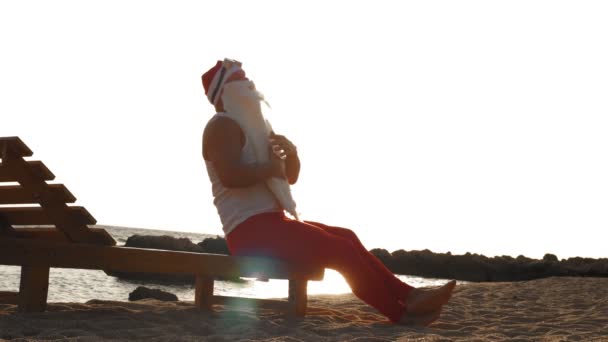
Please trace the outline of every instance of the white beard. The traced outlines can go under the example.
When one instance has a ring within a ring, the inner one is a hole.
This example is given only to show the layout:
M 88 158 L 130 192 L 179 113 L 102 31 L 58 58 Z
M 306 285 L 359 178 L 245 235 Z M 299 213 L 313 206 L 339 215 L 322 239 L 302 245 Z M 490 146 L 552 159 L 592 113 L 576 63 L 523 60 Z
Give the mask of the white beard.
M 246 80 L 241 81 L 235 81 L 225 84 L 223 90 L 222 98 L 225 114 L 239 123 L 245 134 L 252 144 L 256 155 L 257 162 L 265 163 L 271 158 L 270 154 L 269 137 L 272 130 L 269 122 L 265 119 L 261 109 L 261 103 L 264 99 L 263 95 L 255 89 L 253 82 Z M 279 202 L 283 209 L 299 220 L 296 210 L 296 204 L 292 196 L 289 184 L 285 179 L 274 177 L 270 177 L 265 182 L 268 188 Z
M 252 81 L 246 80 L 239 81 L 235 81 L 225 84 L 223 88 L 222 100 L 225 111 L 237 114 L 248 114 L 252 113 L 261 115 L 261 103 L 264 99 L 263 94 L 256 90 Z

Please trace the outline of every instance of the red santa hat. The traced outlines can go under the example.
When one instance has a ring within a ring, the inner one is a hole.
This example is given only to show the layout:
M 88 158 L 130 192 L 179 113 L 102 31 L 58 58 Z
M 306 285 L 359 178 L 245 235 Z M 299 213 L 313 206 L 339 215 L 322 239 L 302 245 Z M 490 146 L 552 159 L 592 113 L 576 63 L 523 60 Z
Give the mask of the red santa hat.
M 220 92 L 226 81 L 232 74 L 242 69 L 242 63 L 232 59 L 224 59 L 224 61 L 217 61 L 216 65 L 202 75 L 202 81 L 206 96 L 211 103 L 211 104 L 216 105 L 220 97 Z

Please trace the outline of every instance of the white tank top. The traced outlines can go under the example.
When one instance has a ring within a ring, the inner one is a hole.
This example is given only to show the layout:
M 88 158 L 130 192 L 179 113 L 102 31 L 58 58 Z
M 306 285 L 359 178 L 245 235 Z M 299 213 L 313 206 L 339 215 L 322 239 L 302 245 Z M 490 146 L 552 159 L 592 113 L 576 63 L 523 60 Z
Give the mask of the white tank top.
M 220 217 L 224 232 L 226 236 L 238 225 L 250 217 L 258 214 L 270 212 L 282 212 L 281 207 L 272 193 L 267 187 L 264 181 L 249 187 L 239 188 L 227 188 L 221 182 L 211 161 L 204 160 L 212 187 L 213 201 Z M 241 151 L 240 161 L 245 164 L 254 164 L 256 160 L 254 150 L 249 138 L 245 134 L 245 143 Z M 216 116 L 228 117 L 219 112 Z

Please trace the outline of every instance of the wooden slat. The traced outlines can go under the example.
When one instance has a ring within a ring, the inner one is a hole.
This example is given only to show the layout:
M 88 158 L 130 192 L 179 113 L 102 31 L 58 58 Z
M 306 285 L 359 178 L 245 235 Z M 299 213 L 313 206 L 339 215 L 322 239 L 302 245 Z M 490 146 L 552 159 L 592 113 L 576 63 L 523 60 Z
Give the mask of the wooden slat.
M 0 204 L 4 205 L 11 204 L 34 204 L 38 203 L 38 199 L 31 195 L 21 185 L 14 185 L 4 186 L 0 185 Z M 66 203 L 73 203 L 77 200 L 68 189 L 62 184 L 52 184 L 48 186 L 48 194 L 43 194 L 43 196 L 52 196 L 57 200 Z
M 22 312 L 42 312 L 46 309 L 49 281 L 49 272 L 50 270 L 48 266 L 22 266 L 21 274 L 21 278 L 18 302 L 18 310 Z
M 0 137 L 0 158 L 3 158 L 4 154 L 3 151 L 6 149 L 10 149 L 16 154 L 22 157 L 28 157 L 32 155 L 32 152 L 19 137 Z
M 17 227 L 12 229 L 12 237 L 19 238 L 39 239 L 46 240 L 51 240 L 69 242 L 69 240 L 63 232 L 53 227 L 42 228 L 38 227 Z M 93 235 L 97 235 L 99 240 L 106 240 L 108 241 L 107 245 L 115 245 L 116 243 L 112 237 L 105 229 L 99 228 L 89 228 L 92 232 Z
M 54 180 L 56 176 L 40 161 L 26 161 L 30 169 L 35 176 L 47 181 Z M 14 182 L 18 181 L 10 174 L 8 169 L 4 165 L 0 165 L 0 182 Z
M 324 269 L 305 269 L 274 260 L 261 258 L 243 257 L 235 257 L 223 255 L 120 247 L 51 241 L 9 238 L 0 238 L 0 264 L 9 265 L 36 265 L 63 268 L 93 269 L 129 272 L 203 275 L 210 277 L 256 277 L 262 273 L 267 277 L 273 279 L 296 279 L 323 280 Z
M 0 213 L 10 225 L 53 225 L 54 223 L 49 217 L 46 211 L 40 207 L 0 207 Z M 85 225 L 95 224 L 97 222 L 84 207 L 75 206 L 67 208 L 68 213 L 78 224 Z

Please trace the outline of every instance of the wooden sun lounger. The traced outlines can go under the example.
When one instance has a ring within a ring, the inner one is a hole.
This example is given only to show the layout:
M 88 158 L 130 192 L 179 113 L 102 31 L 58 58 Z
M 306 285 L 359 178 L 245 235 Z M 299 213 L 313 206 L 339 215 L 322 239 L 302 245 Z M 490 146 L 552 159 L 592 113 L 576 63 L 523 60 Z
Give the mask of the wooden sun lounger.
M 45 181 L 54 180 L 54 175 L 40 161 L 27 161 L 22 158 L 32 156 L 32 151 L 17 137 L 0 138 L 0 260 L 0 264 L 21 266 L 21 276 L 19 292 L 0 291 L 0 303 L 17 304 L 21 312 L 40 312 L 46 309 L 50 267 L 148 273 L 191 274 L 196 278 L 195 305 L 202 309 L 211 309 L 213 304 L 260 304 L 277 301 L 217 296 L 213 294 L 214 277 L 248 277 L 268 279 L 289 279 L 288 301 L 282 301 L 287 307 L 288 312 L 300 316 L 305 315 L 307 303 L 307 280 L 323 280 L 324 272 L 322 268 L 305 269 L 279 261 L 264 258 L 236 257 L 221 255 L 122 247 L 116 246 L 116 242 L 108 232 L 103 229 L 89 227 L 97 222 L 84 207 L 66 205 L 77 200 L 63 184 L 49 184 Z M 50 228 L 31 227 L 49 224 Z

